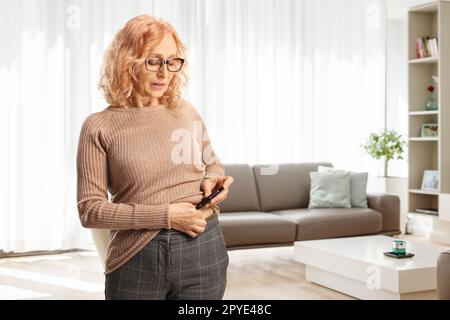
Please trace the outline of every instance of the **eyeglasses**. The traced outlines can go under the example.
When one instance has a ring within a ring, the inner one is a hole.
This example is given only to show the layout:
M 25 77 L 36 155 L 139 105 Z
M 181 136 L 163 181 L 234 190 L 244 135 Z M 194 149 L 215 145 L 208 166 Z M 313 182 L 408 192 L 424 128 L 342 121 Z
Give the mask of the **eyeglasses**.
M 185 60 L 181 58 L 175 58 L 166 60 L 159 58 L 150 58 L 146 60 L 145 61 L 145 66 L 148 71 L 156 72 L 160 70 L 163 64 L 167 64 L 167 70 L 170 72 L 176 72 L 180 71 L 183 65 Z

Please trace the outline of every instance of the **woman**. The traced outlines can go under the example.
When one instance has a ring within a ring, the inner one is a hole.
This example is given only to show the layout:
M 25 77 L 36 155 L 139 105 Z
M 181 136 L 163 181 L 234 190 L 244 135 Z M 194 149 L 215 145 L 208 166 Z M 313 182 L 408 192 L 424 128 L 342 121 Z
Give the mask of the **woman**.
M 106 262 L 105 299 L 222 299 L 225 291 L 227 269 L 229 260 L 217 216 L 221 209 L 216 205 L 225 199 L 233 179 L 224 175 L 224 168 L 212 149 L 203 120 L 194 107 L 180 96 L 180 89 L 186 81 L 185 47 L 172 25 L 147 15 L 132 18 L 117 34 L 111 45 L 105 53 L 99 86 L 109 106 L 103 110 L 89 115 L 85 120 L 81 129 L 77 157 L 77 202 L 80 219 L 83 227 L 111 229 Z M 197 211 L 196 204 L 221 186 L 225 189 L 206 206 Z M 107 190 L 112 195 L 112 202 L 108 201 Z

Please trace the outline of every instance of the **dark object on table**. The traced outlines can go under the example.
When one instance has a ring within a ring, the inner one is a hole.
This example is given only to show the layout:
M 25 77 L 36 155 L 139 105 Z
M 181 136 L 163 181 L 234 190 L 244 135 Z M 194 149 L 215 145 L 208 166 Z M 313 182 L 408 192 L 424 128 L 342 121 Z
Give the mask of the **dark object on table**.
M 409 253 L 407 253 L 403 255 L 396 254 L 393 252 L 384 252 L 384 255 L 390 257 L 396 258 L 397 259 L 410 258 L 415 256 L 415 254 Z

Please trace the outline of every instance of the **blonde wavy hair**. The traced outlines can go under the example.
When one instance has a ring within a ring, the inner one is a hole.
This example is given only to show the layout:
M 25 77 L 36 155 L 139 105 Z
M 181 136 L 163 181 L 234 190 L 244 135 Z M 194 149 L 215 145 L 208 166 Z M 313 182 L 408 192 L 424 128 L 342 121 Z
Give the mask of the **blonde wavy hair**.
M 171 24 L 161 19 L 158 19 L 148 15 L 141 15 L 135 17 L 128 21 L 124 27 L 117 33 L 111 44 L 104 54 L 100 74 L 99 89 L 105 99 L 110 105 L 119 106 L 126 108 L 137 106 L 136 93 L 136 84 L 139 80 L 136 75 L 139 68 L 144 66 L 144 62 L 152 48 L 159 44 L 165 35 L 169 32 L 173 37 L 177 47 L 177 53 L 178 57 L 185 58 L 186 54 L 186 45 L 181 41 L 179 36 Z M 186 59 L 183 67 L 180 71 L 175 73 L 166 91 L 163 96 L 159 98 L 159 102 L 172 109 L 179 109 L 183 104 L 183 99 L 181 93 L 187 86 L 188 79 L 187 72 L 189 66 Z

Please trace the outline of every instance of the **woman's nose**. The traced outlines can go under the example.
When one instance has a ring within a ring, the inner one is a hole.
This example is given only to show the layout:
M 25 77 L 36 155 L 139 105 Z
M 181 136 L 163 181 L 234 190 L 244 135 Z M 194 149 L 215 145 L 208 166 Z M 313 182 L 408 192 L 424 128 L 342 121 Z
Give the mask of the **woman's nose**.
M 162 65 L 159 71 L 158 72 L 158 76 L 161 78 L 165 78 L 168 72 L 167 67 L 167 65 L 166 64 L 162 64 Z

